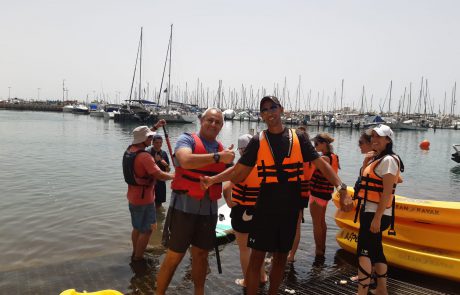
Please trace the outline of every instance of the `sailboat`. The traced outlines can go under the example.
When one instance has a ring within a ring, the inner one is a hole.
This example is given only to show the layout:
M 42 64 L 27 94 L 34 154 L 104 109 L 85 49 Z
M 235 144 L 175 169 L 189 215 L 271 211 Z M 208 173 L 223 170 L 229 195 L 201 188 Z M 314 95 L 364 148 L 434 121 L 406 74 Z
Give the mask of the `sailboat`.
M 194 123 L 197 119 L 197 114 L 193 110 L 198 108 L 198 106 L 177 102 L 175 102 L 170 99 L 171 87 L 170 79 L 171 75 L 171 67 L 172 45 L 172 38 L 173 26 L 171 23 L 170 31 L 170 35 L 166 57 L 159 94 L 158 95 L 158 106 L 160 102 L 160 97 L 162 93 L 166 93 L 166 107 L 164 110 L 160 110 L 157 115 L 157 119 L 163 119 L 169 123 Z M 163 83 L 166 66 L 169 57 L 168 76 L 168 86 L 163 92 L 162 89 Z
M 142 47 L 143 33 L 143 29 L 141 26 L 141 31 L 139 44 L 136 59 L 133 77 L 131 87 L 129 99 L 127 99 L 123 105 L 119 108 L 119 112 L 114 114 L 114 122 L 132 122 L 148 124 L 149 123 L 153 123 L 155 120 L 155 116 L 153 116 L 148 106 L 156 105 L 153 102 L 146 100 L 141 99 L 142 89 L 141 85 L 142 77 Z M 133 89 L 137 68 L 138 60 L 139 62 L 139 84 L 138 99 L 132 99 Z

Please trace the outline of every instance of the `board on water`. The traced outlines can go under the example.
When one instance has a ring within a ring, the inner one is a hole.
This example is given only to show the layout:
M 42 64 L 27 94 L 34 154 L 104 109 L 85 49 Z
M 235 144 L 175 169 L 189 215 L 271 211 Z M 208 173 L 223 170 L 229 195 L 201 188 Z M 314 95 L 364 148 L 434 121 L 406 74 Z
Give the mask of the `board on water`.
M 235 238 L 231 224 L 231 220 L 230 216 L 231 208 L 226 205 L 228 204 L 224 203 L 223 205 L 218 208 L 218 219 L 216 227 L 216 238 L 219 245 L 225 244 L 233 241 Z

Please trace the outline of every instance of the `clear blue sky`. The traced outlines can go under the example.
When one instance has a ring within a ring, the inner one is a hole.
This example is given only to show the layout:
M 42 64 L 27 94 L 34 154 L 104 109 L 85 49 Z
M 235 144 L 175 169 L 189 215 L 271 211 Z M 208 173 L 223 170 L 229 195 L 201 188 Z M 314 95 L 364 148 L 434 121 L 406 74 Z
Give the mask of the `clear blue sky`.
M 172 81 L 184 89 L 187 81 L 190 88 L 195 89 L 198 77 L 204 86 L 216 90 L 220 78 L 225 88 L 230 87 L 240 90 L 242 84 L 256 88 L 263 86 L 270 91 L 277 82 L 282 89 L 285 77 L 293 99 L 300 74 L 305 97 L 311 88 L 314 98 L 319 92 L 321 97 L 331 100 L 335 89 L 340 96 L 341 79 L 345 79 L 344 105 L 359 105 L 363 84 L 369 101 L 373 93 L 373 109 L 386 97 L 390 82 L 393 79 L 393 93 L 392 110 L 396 110 L 399 98 L 412 81 L 413 99 L 417 99 L 422 75 L 427 78 L 430 97 L 434 101 L 435 111 L 443 107 L 445 90 L 449 105 L 454 81 L 460 82 L 460 1 L 309 1 L 305 0 L 267 1 L 254 0 L 160 1 L 79 0 L 3 1 L 0 17 L 0 99 L 8 98 L 10 88 L 12 97 L 36 99 L 40 88 L 40 98 L 61 99 L 63 78 L 71 99 L 84 100 L 104 92 L 113 100 L 119 90 L 123 99 L 128 96 L 135 60 L 140 27 L 144 26 L 144 40 L 143 83 L 153 89 L 159 87 L 169 34 L 169 24 L 174 23 Z

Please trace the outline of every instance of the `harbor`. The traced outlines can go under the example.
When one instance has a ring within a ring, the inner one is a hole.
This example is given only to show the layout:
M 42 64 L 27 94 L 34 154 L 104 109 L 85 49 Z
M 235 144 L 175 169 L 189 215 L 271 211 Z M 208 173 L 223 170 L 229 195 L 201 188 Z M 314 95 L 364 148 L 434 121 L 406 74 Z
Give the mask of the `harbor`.
M 129 294 L 153 294 L 156 272 L 165 250 L 160 247 L 161 232 L 165 211 L 159 211 L 160 230 L 154 233 L 149 243 L 147 256 L 151 258 L 153 265 L 147 274 L 138 275 L 130 266 L 130 223 L 121 166 L 121 156 L 131 140 L 131 131 L 137 124 L 122 124 L 102 118 L 66 113 L 0 110 L 0 134 L 3 139 L 1 160 L 5 168 L 0 173 L 3 180 L 0 235 L 9 237 L 0 247 L 0 294 L 57 294 L 66 289 L 94 291 L 110 288 Z M 458 190 L 460 186 L 460 167 L 451 159 L 452 145 L 458 141 L 457 130 L 430 130 L 426 131 L 395 132 L 395 149 L 402 157 L 406 166 L 403 185 L 398 186 L 398 194 L 413 198 L 449 201 L 458 201 Z M 327 210 L 328 235 L 325 260 L 315 262 L 311 220 L 309 214 L 305 213 L 305 223 L 301 225 L 302 237 L 296 262 L 287 268 L 282 290 L 293 290 L 298 294 L 354 294 L 357 285 L 349 280 L 356 271 L 355 257 L 340 249 L 335 237 L 339 229 L 334 220 L 335 208 L 331 201 Z M 456 294 L 457 282 L 446 280 L 392 267 L 389 273 L 389 294 Z M 340 157 L 342 168 L 338 174 L 348 183 L 354 183 L 362 160 L 357 144 L 361 130 L 354 129 L 307 126 L 310 137 L 322 131 L 330 132 L 336 139 L 335 150 Z M 241 277 L 236 243 L 231 242 L 221 248 L 223 275 L 217 273 L 215 255 L 209 257 L 210 271 L 206 286 L 208 294 L 242 294 L 244 290 L 233 282 Z M 220 138 L 226 146 L 235 143 L 240 134 L 265 128 L 264 123 L 244 121 L 225 121 Z M 185 258 L 172 282 L 171 294 L 191 294 L 191 286 L 189 260 Z M 197 121 L 190 124 L 167 124 L 172 144 L 182 132 L 195 132 L 199 125 Z M 430 151 L 421 150 L 418 145 L 424 138 L 431 142 Z M 8 157 L 11 153 L 28 155 L 25 157 Z M 345 285 L 337 284 L 342 280 L 348 281 Z M 171 194 L 168 187 L 167 200 Z

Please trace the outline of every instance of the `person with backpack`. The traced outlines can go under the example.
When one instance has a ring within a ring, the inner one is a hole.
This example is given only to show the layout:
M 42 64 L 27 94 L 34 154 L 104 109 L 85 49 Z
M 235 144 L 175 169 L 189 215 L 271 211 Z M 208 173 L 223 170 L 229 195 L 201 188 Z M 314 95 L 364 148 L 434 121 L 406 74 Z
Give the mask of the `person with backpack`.
M 174 174 L 164 172 L 157 166 L 153 157 L 145 148 L 151 145 L 155 132 L 153 131 L 165 124 L 164 120 L 160 121 L 152 128 L 145 126 L 136 127 L 133 131 L 133 140 L 130 146 L 126 150 L 123 157 L 123 172 L 125 181 L 128 185 L 127 197 L 131 216 L 132 227 L 133 227 L 131 236 L 132 240 L 133 250 L 131 258 L 133 262 L 145 262 L 144 256 L 144 252 L 149 241 L 152 231 L 156 229 L 155 195 L 154 188 L 156 180 L 173 180 Z

